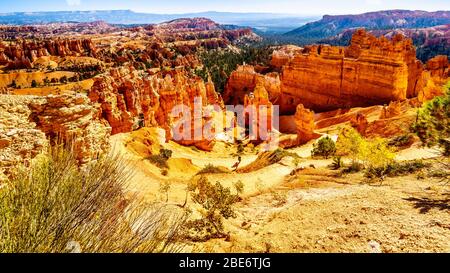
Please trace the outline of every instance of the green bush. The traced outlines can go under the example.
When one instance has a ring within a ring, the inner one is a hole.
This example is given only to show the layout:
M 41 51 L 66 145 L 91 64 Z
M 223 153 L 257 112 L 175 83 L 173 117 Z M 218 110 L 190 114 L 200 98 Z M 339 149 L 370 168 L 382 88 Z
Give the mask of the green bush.
M 122 159 L 117 156 L 104 156 L 80 169 L 72 153 L 59 146 L 53 148 L 45 155 L 40 155 L 32 162 L 30 167 L 19 167 L 10 182 L 0 189 L 0 253 L 24 253 L 102 252 L 170 252 L 179 250 L 175 240 L 181 225 L 185 222 L 186 214 L 173 211 L 166 206 L 158 206 L 147 204 L 136 198 L 126 197 L 123 190 L 132 174 Z
M 173 153 L 171 150 L 167 149 L 160 149 L 160 153 L 159 153 L 162 157 L 167 159 L 167 160 L 171 158 Z
M 425 104 L 418 112 L 417 120 L 412 129 L 419 137 L 423 143 L 430 147 L 437 145 L 441 148 L 444 156 L 450 156 L 450 81 L 445 87 L 445 95 L 441 97 L 437 97 Z
M 420 160 L 413 160 L 415 161 L 399 162 L 393 162 L 385 166 L 375 167 L 371 167 L 366 170 L 365 176 L 372 179 L 374 178 L 378 178 L 386 176 L 392 177 L 411 174 L 415 173 L 425 168 L 430 167 L 430 164 L 425 163 Z
M 160 151 L 158 155 L 151 155 L 145 159 L 148 160 L 153 164 L 162 169 L 168 169 L 169 167 L 167 163 L 167 162 L 171 157 L 173 152 L 171 150 L 165 149 L 160 149 Z M 162 173 L 162 175 L 167 175 L 167 172 L 166 174 Z
M 211 174 L 227 173 L 227 170 L 223 167 L 221 167 L 215 166 L 211 164 L 207 164 L 203 169 L 199 171 L 196 175 Z
M 236 193 L 231 192 L 230 188 L 225 188 L 221 183 L 217 182 L 214 184 L 208 181 L 206 177 L 202 176 L 195 180 L 190 188 L 192 195 L 191 197 L 193 202 L 202 208 L 202 218 L 200 219 L 188 221 L 185 227 L 186 237 L 191 240 L 196 241 L 205 241 L 214 238 L 221 238 L 226 236 L 222 220 L 237 217 L 233 205 L 241 200 L 240 195 L 243 191 L 243 187 L 242 183 L 234 184 Z
M 343 161 L 341 156 L 337 156 L 333 158 L 333 161 L 332 165 L 331 165 L 334 170 L 338 170 L 342 168 L 344 165 Z
M 151 155 L 145 158 L 153 164 L 162 169 L 166 169 L 169 168 L 167 161 L 168 159 L 164 157 L 159 154 L 157 155 Z
M 340 130 L 337 141 L 336 146 L 336 154 L 340 156 L 346 156 L 350 157 L 353 162 L 358 161 L 358 156 L 360 152 L 360 148 L 364 140 L 360 134 L 353 128 L 349 127 L 345 127 Z
M 328 158 L 336 153 L 336 145 L 334 141 L 328 136 L 327 136 L 323 138 L 322 138 L 316 143 L 314 145 L 312 152 L 312 156 L 322 156 L 328 159 Z
M 353 163 L 359 162 L 368 167 L 384 167 L 395 159 L 395 155 L 388 146 L 386 140 L 381 138 L 376 138 L 368 140 L 364 139 L 354 128 L 345 128 L 340 131 L 336 146 L 337 150 L 336 154 L 340 156 L 349 156 L 352 160 Z
M 410 134 L 407 134 L 395 137 L 390 140 L 389 139 L 388 146 L 393 147 L 404 147 L 410 145 L 414 142 L 414 140 L 413 135 L 409 133 Z

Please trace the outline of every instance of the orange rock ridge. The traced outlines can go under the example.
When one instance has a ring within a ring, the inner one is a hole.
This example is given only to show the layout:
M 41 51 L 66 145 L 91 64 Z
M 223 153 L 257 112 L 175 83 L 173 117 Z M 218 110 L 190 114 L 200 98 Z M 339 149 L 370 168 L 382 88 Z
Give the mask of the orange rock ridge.
M 21 68 L 33 68 L 32 64 L 37 58 L 45 56 L 58 56 L 62 57 L 69 56 L 95 56 L 97 50 L 91 39 L 57 39 L 55 40 L 29 41 L 20 40 L 10 45 L 4 45 L 0 43 L 0 65 L 6 65 L 10 68 L 14 69 Z
M 354 35 L 350 47 L 339 47 L 324 45 L 307 46 L 303 50 L 284 48 L 274 52 L 272 62 L 274 69 L 282 71 L 279 75 L 275 72 L 268 75 L 257 74 L 251 66 L 242 66 L 231 74 L 223 99 L 228 103 L 238 103 L 245 94 L 252 91 L 255 86 L 256 78 L 262 77 L 270 88 L 266 88 L 273 103 L 280 105 L 281 112 L 285 114 L 291 114 L 295 113 L 297 105 L 302 104 L 307 108 L 320 112 L 344 108 L 361 107 L 380 104 L 388 104 L 392 101 L 399 101 L 419 96 L 424 89 L 434 89 L 424 93 L 434 93 L 431 95 L 423 94 L 422 97 L 429 97 L 435 95 L 433 81 L 439 77 L 448 77 L 448 63 L 445 56 L 437 57 L 429 61 L 427 67 L 428 71 L 424 71 L 424 66 L 416 58 L 415 50 L 411 40 L 398 35 L 391 40 L 384 37 L 377 38 L 367 33 L 363 30 L 358 30 Z M 270 79 L 280 79 L 275 81 Z
M 159 73 L 152 75 L 143 75 L 138 71 L 131 67 L 123 67 L 119 69 L 112 69 L 108 75 L 103 75 L 96 78 L 93 86 L 88 95 L 92 102 L 100 103 L 101 107 L 101 115 L 109 123 L 112 128 L 112 134 L 127 132 L 143 127 L 159 126 L 165 129 L 167 141 L 172 139 L 172 127 L 177 119 L 171 116 L 171 112 L 174 107 L 178 105 L 187 105 L 192 111 L 194 104 L 194 98 L 201 98 L 203 106 L 215 104 L 223 107 L 223 102 L 219 94 L 215 92 L 214 85 L 210 82 L 206 83 L 199 77 L 189 77 L 184 70 L 177 70 L 171 71 L 165 74 Z M 193 141 L 183 140 L 180 144 L 193 145 L 201 149 L 207 150 L 211 149 L 209 142 L 205 144 L 204 141 Z

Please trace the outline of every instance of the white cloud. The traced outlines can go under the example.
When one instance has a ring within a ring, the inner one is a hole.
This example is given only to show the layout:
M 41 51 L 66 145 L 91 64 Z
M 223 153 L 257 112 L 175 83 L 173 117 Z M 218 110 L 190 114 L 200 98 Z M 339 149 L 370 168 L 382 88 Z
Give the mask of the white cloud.
M 77 6 L 81 5 L 81 0 L 66 0 L 66 3 L 70 6 Z

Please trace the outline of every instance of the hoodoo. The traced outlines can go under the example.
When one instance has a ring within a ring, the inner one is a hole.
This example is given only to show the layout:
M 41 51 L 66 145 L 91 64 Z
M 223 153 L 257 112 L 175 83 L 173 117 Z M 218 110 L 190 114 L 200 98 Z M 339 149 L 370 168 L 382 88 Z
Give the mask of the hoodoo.
M 302 104 L 307 108 L 320 112 L 344 108 L 361 107 L 380 104 L 388 104 L 393 101 L 400 101 L 410 98 L 417 97 L 424 87 L 430 85 L 429 81 L 433 81 L 433 77 L 426 75 L 430 73 L 435 77 L 447 77 L 448 65 L 445 57 L 439 57 L 430 61 L 426 67 L 431 72 L 426 72 L 424 66 L 416 57 L 416 52 L 411 40 L 399 35 L 394 36 L 391 40 L 384 37 L 377 38 L 363 30 L 359 30 L 354 33 L 350 46 L 346 47 L 323 45 L 312 45 L 301 49 L 290 47 L 283 47 L 273 53 L 272 64 L 274 70 L 281 71 L 263 75 L 259 74 L 250 66 L 239 67 L 230 77 L 224 97 L 225 102 L 235 103 L 239 102 L 239 95 L 251 92 L 255 86 L 256 78 L 265 78 L 265 84 L 273 103 L 279 104 L 281 112 L 285 114 L 295 114 L 298 104 Z

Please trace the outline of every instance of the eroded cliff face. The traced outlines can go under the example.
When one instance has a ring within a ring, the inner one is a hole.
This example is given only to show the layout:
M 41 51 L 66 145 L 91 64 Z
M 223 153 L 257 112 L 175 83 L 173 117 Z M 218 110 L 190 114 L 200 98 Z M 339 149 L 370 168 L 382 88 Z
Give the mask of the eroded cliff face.
M 445 56 L 437 57 L 429 62 L 426 67 L 427 71 L 422 63 L 416 59 L 415 49 L 410 39 L 406 39 L 400 35 L 396 35 L 390 40 L 384 37 L 378 38 L 367 33 L 363 30 L 357 30 L 353 36 L 351 45 L 347 47 L 339 47 L 323 45 L 308 46 L 303 49 L 292 47 L 283 47 L 273 53 L 272 62 L 273 70 L 278 71 L 267 75 L 257 74 L 251 66 L 239 67 L 231 76 L 228 82 L 224 97 L 226 102 L 235 104 L 255 88 L 256 78 L 264 78 L 272 103 L 280 105 L 281 114 L 295 114 L 297 105 L 302 104 L 306 107 L 317 112 L 331 111 L 336 109 L 388 104 L 392 101 L 402 101 L 406 99 L 421 96 L 425 99 L 435 96 L 434 82 L 439 78 L 448 78 L 448 63 Z
M 296 55 L 301 53 L 303 50 L 303 48 L 296 46 L 290 45 L 286 45 L 279 48 L 280 49 L 274 51 L 272 57 L 271 62 L 271 66 L 278 70 L 281 70 L 283 66 L 287 65 L 289 62 L 293 60 Z
M 34 97 L 28 96 L 22 96 L 0 95 L 0 181 L 5 178 L 3 173 L 7 175 L 19 164 L 23 163 L 27 164 L 49 144 L 45 134 L 37 128 L 35 123 L 28 121 L 31 114 L 31 109 L 27 105 L 33 101 Z
M 244 107 L 250 111 L 246 113 L 246 124 L 252 126 L 248 128 L 254 129 L 251 133 L 251 140 L 258 141 L 263 141 L 261 140 L 269 141 L 271 136 L 270 135 L 274 128 L 272 126 L 273 111 L 272 104 L 270 101 L 268 93 L 265 86 L 265 80 L 262 78 L 256 78 L 256 85 L 253 92 L 249 95 L 245 95 L 244 100 Z
M 0 95 L 0 151 L 0 173 L 10 174 L 10 170 L 22 163 L 28 164 L 32 158 L 44 151 L 47 145 L 59 142 L 69 144 L 76 159 L 82 164 L 97 158 L 101 154 L 107 152 L 109 148 L 109 138 L 111 130 L 108 124 L 101 119 L 98 105 L 91 103 L 86 95 L 72 93 L 58 96 L 53 95 L 40 97 L 34 96 L 22 96 Z
M 59 141 L 70 145 L 76 158 L 81 164 L 86 163 L 93 159 L 97 159 L 98 156 L 109 150 L 109 137 L 111 133 L 111 127 L 101 119 L 98 105 L 91 103 L 89 99 L 86 95 L 73 93 L 59 96 L 49 95 L 50 96 L 36 98 L 28 105 L 31 111 L 31 115 L 29 116 L 29 120 L 35 123 L 37 128 L 44 133 L 52 142 Z
M 8 68 L 12 69 L 29 68 L 33 67 L 32 63 L 40 57 L 49 56 L 58 56 L 62 57 L 69 56 L 95 56 L 97 50 L 91 39 L 60 39 L 54 40 L 46 39 L 48 40 L 36 41 L 30 41 L 20 40 L 8 45 L 0 44 L 0 65 L 7 65 Z
M 297 130 L 297 145 L 304 144 L 313 139 L 317 137 L 314 131 L 315 129 L 314 112 L 310 110 L 305 108 L 302 104 L 299 104 L 296 109 L 296 112 L 294 117 Z
M 223 102 L 219 94 L 215 92 L 214 85 L 210 82 L 205 83 L 201 78 L 189 76 L 184 70 L 174 70 L 165 73 L 161 72 L 154 75 L 149 75 L 132 67 L 123 67 L 119 69 L 112 69 L 108 74 L 97 77 L 88 95 L 92 102 L 100 104 L 102 117 L 109 123 L 112 129 L 112 134 L 127 132 L 143 127 L 160 126 L 166 130 L 166 140 L 172 140 L 172 126 L 177 122 L 177 118 L 171 115 L 173 108 L 178 105 L 185 105 L 193 112 L 195 98 L 200 99 L 202 107 L 215 104 L 223 108 Z M 185 145 L 193 145 L 201 149 L 208 150 L 212 149 L 210 142 L 184 140 L 179 142 Z
M 297 54 L 289 64 L 283 67 L 281 78 L 282 84 L 282 98 L 281 107 L 282 111 L 292 112 L 300 102 L 308 108 L 320 111 L 388 103 L 392 101 L 401 100 L 416 96 L 420 87 L 419 83 L 423 69 L 421 63 L 415 59 L 415 50 L 410 40 L 406 40 L 397 35 L 392 41 L 385 38 L 378 39 L 361 30 L 356 32 L 349 47 L 315 46 L 306 47 L 301 54 Z
M 244 104 L 244 100 L 245 96 L 253 92 L 258 83 L 266 89 L 270 101 L 274 104 L 278 104 L 278 101 L 281 94 L 281 81 L 278 73 L 270 73 L 263 75 L 256 72 L 254 67 L 249 65 L 238 66 L 236 70 L 232 72 L 228 80 L 223 96 L 225 103 L 232 105 Z
M 426 65 L 426 71 L 422 75 L 422 81 L 423 85 L 417 96 L 419 102 L 424 102 L 433 99 L 434 97 L 442 95 L 443 92 L 442 85 L 446 83 L 450 74 L 450 67 L 447 56 L 436 56 L 428 61 Z

